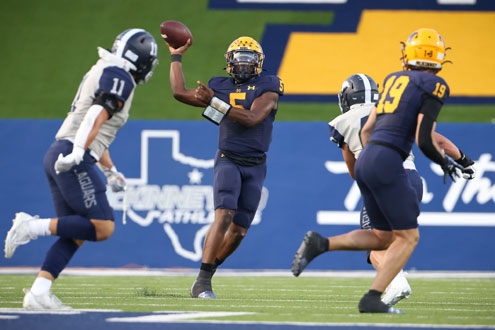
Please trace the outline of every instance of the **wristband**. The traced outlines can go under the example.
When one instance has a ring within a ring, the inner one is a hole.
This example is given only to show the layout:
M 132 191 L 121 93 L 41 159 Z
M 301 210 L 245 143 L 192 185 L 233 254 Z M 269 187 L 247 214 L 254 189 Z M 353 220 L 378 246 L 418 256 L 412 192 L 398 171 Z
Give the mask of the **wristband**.
M 181 54 L 172 54 L 171 57 L 171 62 L 181 62 L 182 56 Z
M 211 100 L 209 105 L 219 111 L 225 115 L 227 115 L 227 114 L 231 108 L 231 105 L 214 96 Z

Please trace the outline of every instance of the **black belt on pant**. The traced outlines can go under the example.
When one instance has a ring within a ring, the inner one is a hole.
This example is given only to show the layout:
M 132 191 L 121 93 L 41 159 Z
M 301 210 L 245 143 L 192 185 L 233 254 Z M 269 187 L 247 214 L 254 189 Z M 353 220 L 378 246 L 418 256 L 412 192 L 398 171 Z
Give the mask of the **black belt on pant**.
M 370 141 L 369 144 L 381 145 L 392 149 L 398 152 L 400 155 L 403 161 L 407 160 L 408 154 L 398 147 L 390 143 L 381 141 Z
M 262 164 L 266 162 L 266 154 L 261 155 L 263 156 L 257 157 L 242 157 L 227 151 L 223 150 L 220 149 L 221 154 L 236 164 L 242 166 L 254 166 Z

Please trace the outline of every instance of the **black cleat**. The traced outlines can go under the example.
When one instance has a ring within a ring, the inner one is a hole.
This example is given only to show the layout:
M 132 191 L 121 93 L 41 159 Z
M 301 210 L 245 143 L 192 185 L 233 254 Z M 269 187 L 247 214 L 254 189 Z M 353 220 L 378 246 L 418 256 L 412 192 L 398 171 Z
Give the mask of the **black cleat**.
M 360 313 L 382 313 L 401 314 L 405 314 L 402 310 L 391 307 L 382 302 L 379 295 L 371 295 L 367 292 L 361 299 L 358 306 Z
M 207 279 L 200 278 L 196 279 L 191 288 L 190 294 L 192 298 L 209 299 L 217 299 L 217 296 L 213 293 L 211 283 L 211 279 Z
M 329 247 L 328 239 L 322 236 L 316 232 L 308 231 L 305 236 L 300 246 L 293 259 L 292 266 L 292 272 L 295 277 L 299 276 L 309 263 L 312 260 L 317 256 L 327 251 Z

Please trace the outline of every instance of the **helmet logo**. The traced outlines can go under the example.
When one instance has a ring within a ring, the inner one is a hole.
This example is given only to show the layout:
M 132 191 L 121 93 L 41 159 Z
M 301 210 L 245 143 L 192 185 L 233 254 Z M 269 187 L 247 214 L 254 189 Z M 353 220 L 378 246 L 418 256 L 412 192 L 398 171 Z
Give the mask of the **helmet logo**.
M 130 61 L 134 62 L 137 61 L 138 57 L 138 55 L 133 52 L 131 51 L 133 50 L 127 50 L 124 56 L 125 57 L 127 57 Z

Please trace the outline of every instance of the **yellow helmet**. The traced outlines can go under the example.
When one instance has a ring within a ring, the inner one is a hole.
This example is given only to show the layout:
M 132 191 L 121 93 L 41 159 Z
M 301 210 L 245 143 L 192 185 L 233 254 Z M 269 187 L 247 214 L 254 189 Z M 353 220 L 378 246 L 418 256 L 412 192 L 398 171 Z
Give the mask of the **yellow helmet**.
M 227 64 L 226 70 L 229 75 L 233 76 L 236 81 L 240 83 L 243 83 L 251 79 L 252 77 L 261 75 L 264 58 L 264 54 L 261 45 L 254 39 L 250 37 L 244 36 L 238 38 L 231 43 L 228 48 L 225 57 Z
M 446 51 L 444 40 L 436 30 L 427 28 L 422 28 L 413 32 L 405 44 L 402 41 L 403 67 L 407 69 L 410 68 L 441 69 L 444 62 Z

